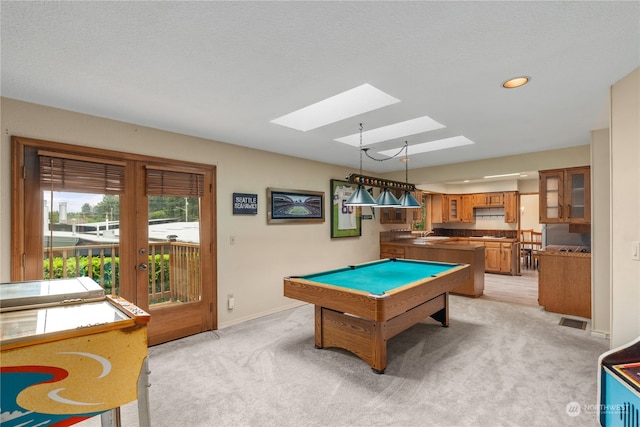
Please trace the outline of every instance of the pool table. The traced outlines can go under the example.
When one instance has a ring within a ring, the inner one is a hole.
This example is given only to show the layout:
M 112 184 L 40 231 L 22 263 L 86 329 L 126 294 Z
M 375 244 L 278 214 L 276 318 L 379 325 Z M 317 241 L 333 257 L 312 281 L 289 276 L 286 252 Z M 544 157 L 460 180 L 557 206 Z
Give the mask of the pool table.
M 284 296 L 315 304 L 315 348 L 336 347 L 348 350 L 369 364 L 376 373 L 384 373 L 387 361 L 387 340 L 430 316 L 445 326 L 449 324 L 448 293 L 470 277 L 471 271 L 469 265 L 390 258 L 302 276 L 284 277 Z

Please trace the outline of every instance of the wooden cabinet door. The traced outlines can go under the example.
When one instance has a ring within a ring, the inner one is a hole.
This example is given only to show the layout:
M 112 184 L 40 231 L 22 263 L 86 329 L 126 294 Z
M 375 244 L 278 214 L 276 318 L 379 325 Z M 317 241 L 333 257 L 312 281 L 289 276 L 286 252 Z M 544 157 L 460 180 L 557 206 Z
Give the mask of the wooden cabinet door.
M 504 219 L 505 223 L 517 223 L 517 201 L 516 192 L 504 192 Z
M 512 272 L 512 243 L 502 243 L 500 250 L 500 272 L 508 273 Z
M 448 195 L 446 196 L 448 203 L 447 202 L 448 210 L 448 222 L 462 222 L 462 215 L 461 196 L 457 195 Z
M 487 201 L 487 194 L 485 193 L 477 193 L 472 195 L 473 197 L 473 207 L 483 207 L 487 206 L 488 202 Z
M 564 222 L 563 202 L 564 196 L 564 174 L 562 170 L 539 171 L 539 214 L 541 223 L 560 223 Z
M 590 167 L 566 169 L 565 173 L 565 211 L 566 221 L 570 223 L 590 223 Z
M 503 206 L 504 204 L 504 198 L 503 193 L 488 193 L 487 196 L 487 202 L 488 206 Z
M 445 196 L 441 194 L 432 194 L 431 197 L 431 223 L 443 223 L 447 221 L 444 218 L 444 211 L 446 210 L 446 206 L 444 200 Z
M 539 200 L 541 223 L 556 223 L 587 224 L 591 221 L 590 196 L 590 166 L 574 168 L 540 171 Z
M 473 209 L 473 195 L 471 194 L 461 195 L 461 208 L 462 210 L 461 221 L 465 223 L 473 223 L 475 219 Z
M 485 243 L 485 271 L 494 272 L 500 272 L 501 268 L 501 249 L 499 243 Z

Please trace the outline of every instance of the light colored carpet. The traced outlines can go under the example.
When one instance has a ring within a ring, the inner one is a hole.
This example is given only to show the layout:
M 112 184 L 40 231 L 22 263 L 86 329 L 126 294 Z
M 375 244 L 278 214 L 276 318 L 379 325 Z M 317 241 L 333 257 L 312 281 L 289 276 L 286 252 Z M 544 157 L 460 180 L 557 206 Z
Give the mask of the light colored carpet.
M 608 340 L 591 336 L 590 332 L 558 325 L 561 316 L 537 308 L 487 300 L 451 296 L 450 327 L 444 328 L 428 319 L 388 341 L 388 366 L 384 375 L 376 375 L 366 363 L 346 351 L 314 348 L 313 306 L 306 305 L 214 332 L 207 332 L 150 348 L 151 387 L 150 392 L 152 424 L 157 427 L 194 426 L 457 426 L 599 426 L 596 410 L 597 357 L 609 348 Z M 123 426 L 138 426 L 136 407 L 134 402 L 122 408 Z M 84 427 L 100 425 L 98 417 L 79 424 Z M 567 404 L 579 407 L 580 413 L 567 411 Z

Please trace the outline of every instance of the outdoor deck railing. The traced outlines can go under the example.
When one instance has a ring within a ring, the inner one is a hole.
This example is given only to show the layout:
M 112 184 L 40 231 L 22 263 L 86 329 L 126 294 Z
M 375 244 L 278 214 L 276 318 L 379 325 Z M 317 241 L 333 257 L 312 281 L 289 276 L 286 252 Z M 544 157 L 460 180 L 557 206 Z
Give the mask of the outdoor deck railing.
M 201 295 L 200 264 L 199 245 L 179 242 L 149 242 L 149 261 L 148 265 L 149 277 L 149 304 L 167 302 L 187 302 L 198 301 Z M 102 286 L 107 294 L 119 294 L 120 280 L 119 244 L 114 244 L 44 248 L 44 279 L 88 276 Z

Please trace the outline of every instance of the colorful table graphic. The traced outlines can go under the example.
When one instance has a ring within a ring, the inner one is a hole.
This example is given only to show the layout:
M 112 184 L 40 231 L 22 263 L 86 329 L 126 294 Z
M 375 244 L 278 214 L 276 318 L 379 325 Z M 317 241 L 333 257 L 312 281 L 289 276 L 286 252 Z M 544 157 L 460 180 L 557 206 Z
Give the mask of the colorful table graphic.
M 2 426 L 68 426 L 136 400 L 147 399 L 147 395 L 140 395 L 139 379 L 147 374 L 147 324 L 151 316 L 121 298 L 109 296 L 98 298 L 92 296 L 90 300 L 59 303 L 48 302 L 42 306 L 7 307 L 8 302 L 3 300 L 1 316 L 2 336 L 0 360 L 1 410 L 0 418 Z

